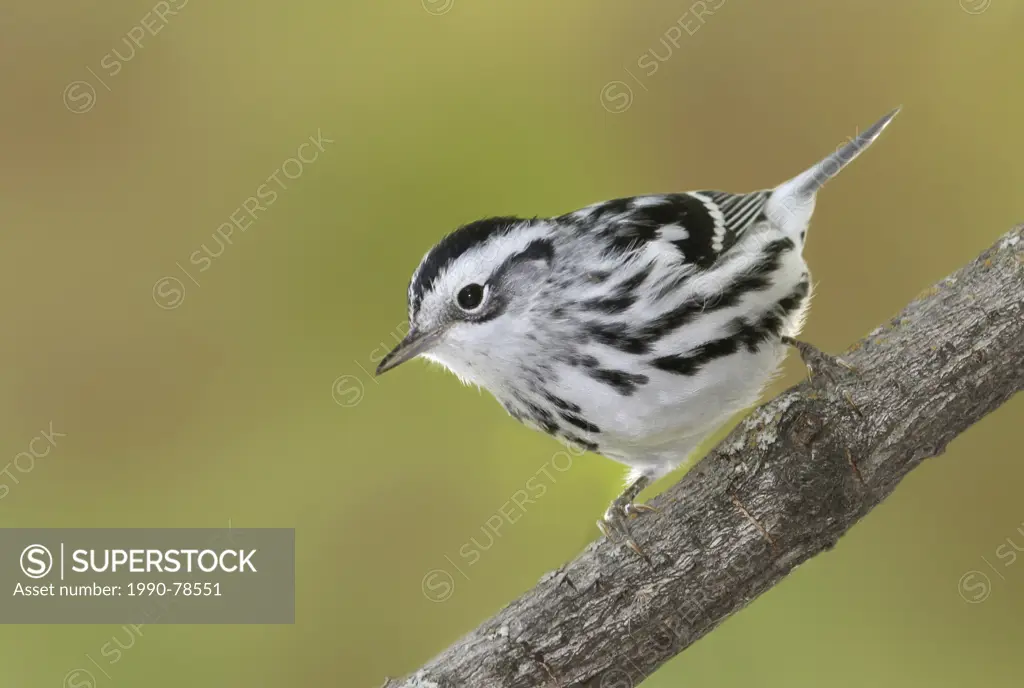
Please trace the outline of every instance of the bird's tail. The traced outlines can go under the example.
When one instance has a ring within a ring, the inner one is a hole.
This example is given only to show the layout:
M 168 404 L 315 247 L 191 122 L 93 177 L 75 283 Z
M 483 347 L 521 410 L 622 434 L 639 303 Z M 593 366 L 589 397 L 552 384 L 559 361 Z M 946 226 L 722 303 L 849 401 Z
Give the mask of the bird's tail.
M 836 175 L 874 142 L 889 123 L 899 112 L 901 108 L 896 108 L 865 131 L 850 139 L 831 154 L 804 172 L 774 189 L 766 205 L 765 211 L 771 221 L 784 228 L 794 228 L 798 233 L 805 229 L 813 211 L 816 192 L 830 179 Z

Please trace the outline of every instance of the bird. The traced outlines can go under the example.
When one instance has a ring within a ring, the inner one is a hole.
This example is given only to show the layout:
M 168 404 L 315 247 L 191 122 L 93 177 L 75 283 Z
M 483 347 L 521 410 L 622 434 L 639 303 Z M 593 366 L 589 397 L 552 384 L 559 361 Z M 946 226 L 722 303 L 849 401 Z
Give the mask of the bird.
M 835 360 L 796 338 L 803 326 L 813 288 L 803 250 L 818 191 L 877 139 L 901 108 L 897 108 L 809 168 L 775 187 L 740 194 L 711 190 L 640 195 L 604 201 L 556 217 L 491 217 L 459 226 L 426 252 L 410 279 L 407 292 L 409 333 L 378 362 L 377 376 L 419 356 L 442 366 L 466 383 L 488 390 L 512 417 L 560 440 L 628 466 L 626 488 L 608 507 L 598 525 L 604 534 L 643 554 L 630 532 L 629 519 L 658 510 L 635 502 L 642 489 L 686 463 L 704 439 L 741 411 L 754 405 L 792 347 L 819 354 L 818 360 Z

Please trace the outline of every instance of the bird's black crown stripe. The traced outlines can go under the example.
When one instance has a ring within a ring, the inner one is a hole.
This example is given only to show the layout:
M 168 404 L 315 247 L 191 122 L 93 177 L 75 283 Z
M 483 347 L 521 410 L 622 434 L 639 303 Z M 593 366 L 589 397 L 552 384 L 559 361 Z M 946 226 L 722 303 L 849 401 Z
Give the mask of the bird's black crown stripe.
M 550 263 L 554 260 L 554 245 L 549 239 L 535 239 L 528 244 L 523 250 L 506 258 L 504 262 L 494 271 L 494 279 L 500 279 L 509 270 L 517 264 L 523 261 L 543 260 Z
M 446 236 L 430 250 L 423 260 L 409 288 L 410 310 L 415 313 L 427 289 L 440 273 L 466 252 L 486 242 L 493 237 L 509 233 L 512 229 L 527 221 L 517 217 L 507 216 L 484 219 L 464 225 Z

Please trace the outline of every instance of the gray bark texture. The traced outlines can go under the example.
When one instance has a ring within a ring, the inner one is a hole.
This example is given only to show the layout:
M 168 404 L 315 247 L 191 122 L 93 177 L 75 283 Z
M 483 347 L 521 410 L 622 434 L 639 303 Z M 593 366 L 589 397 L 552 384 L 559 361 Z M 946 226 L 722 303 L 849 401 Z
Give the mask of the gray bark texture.
M 661 511 L 632 520 L 634 537 L 649 556 L 649 562 L 601 537 L 574 560 L 542 578 L 533 588 L 412 675 L 385 683 L 386 688 L 631 688 L 813 556 L 832 548 L 841 536 L 893 491 L 904 476 L 927 458 L 940 455 L 951 440 L 1024 388 L 1024 226 L 1012 230 L 973 262 L 921 294 L 898 315 L 841 355 L 856 371 L 833 376 L 814 365 L 816 375 L 756 409 L 679 482 L 649 502 Z

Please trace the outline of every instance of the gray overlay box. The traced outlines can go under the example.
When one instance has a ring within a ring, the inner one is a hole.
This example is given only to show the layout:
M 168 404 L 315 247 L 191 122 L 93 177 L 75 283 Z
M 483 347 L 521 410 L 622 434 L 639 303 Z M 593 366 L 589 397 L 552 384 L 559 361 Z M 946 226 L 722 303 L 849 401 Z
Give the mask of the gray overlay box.
M 218 529 L 0 529 L 0 623 L 15 624 L 116 624 L 293 624 L 295 605 L 295 529 Z

